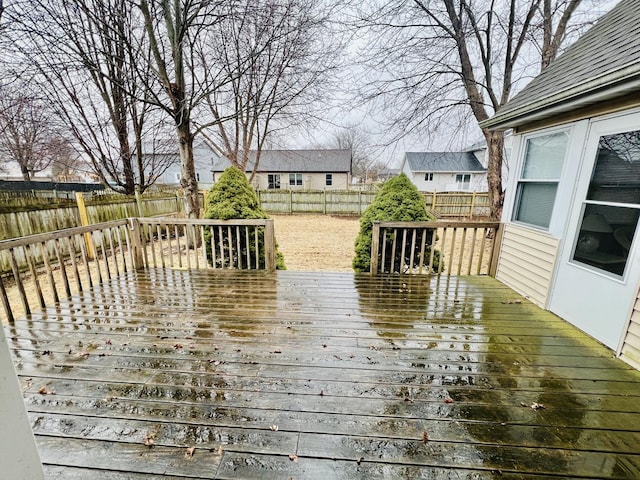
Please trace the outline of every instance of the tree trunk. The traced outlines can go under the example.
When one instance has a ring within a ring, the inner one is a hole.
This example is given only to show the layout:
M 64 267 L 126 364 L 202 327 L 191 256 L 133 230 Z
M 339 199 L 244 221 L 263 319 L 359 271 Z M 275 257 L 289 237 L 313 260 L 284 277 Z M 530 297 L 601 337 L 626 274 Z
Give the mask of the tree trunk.
M 21 165 L 21 171 L 24 181 L 30 182 L 29 181 L 31 180 L 30 175 L 29 169 L 25 165 Z
M 183 122 L 177 126 L 177 131 L 181 164 L 181 186 L 183 190 L 185 211 L 187 218 L 199 218 L 199 203 L 198 190 L 193 153 L 193 137 L 190 132 L 190 127 L 189 122 Z
M 504 150 L 504 132 L 492 131 L 483 128 L 483 132 L 487 143 L 488 153 L 487 179 L 488 185 L 488 195 L 490 210 L 490 217 L 492 221 L 500 221 L 504 202 L 504 191 L 502 185 L 502 170 Z

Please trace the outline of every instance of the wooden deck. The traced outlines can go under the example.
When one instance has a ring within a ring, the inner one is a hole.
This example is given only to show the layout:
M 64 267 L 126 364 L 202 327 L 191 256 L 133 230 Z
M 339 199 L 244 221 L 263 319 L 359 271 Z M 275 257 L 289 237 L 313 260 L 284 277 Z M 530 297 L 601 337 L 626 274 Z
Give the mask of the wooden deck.
M 6 328 L 47 478 L 68 480 L 213 478 L 305 479 L 448 478 L 640 478 L 640 374 L 612 357 L 611 353 L 561 320 L 542 311 L 488 277 L 411 277 L 340 274 L 190 271 L 169 269 L 127 273 Z

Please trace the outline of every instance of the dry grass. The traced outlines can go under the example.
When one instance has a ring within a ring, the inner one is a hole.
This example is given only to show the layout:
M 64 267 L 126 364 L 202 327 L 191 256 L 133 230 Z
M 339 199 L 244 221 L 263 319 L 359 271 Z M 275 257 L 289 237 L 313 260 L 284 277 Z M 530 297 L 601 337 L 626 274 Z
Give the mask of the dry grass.
M 318 215 L 273 215 L 276 238 L 280 250 L 284 255 L 287 269 L 297 271 L 324 271 L 345 272 L 352 271 L 351 265 L 354 254 L 354 243 L 359 230 L 359 217 L 353 217 Z

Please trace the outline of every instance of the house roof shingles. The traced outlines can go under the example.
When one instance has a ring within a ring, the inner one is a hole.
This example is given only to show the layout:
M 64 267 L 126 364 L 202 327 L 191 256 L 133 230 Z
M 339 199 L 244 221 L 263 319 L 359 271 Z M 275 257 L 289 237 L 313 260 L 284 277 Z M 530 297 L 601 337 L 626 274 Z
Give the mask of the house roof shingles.
M 622 96 L 630 91 L 638 91 L 640 79 L 640 0 L 623 0 L 607 14 L 602 17 L 596 24 L 561 55 L 554 62 L 508 102 L 491 118 L 481 123 L 483 127 L 505 128 L 517 126 L 526 123 L 526 117 L 532 118 L 533 114 L 567 103 L 583 100 L 583 106 L 593 102 L 586 97 L 602 90 L 617 88 L 617 92 L 609 95 Z
M 284 172 L 307 173 L 340 172 L 350 173 L 351 169 L 351 150 L 347 149 L 319 149 L 317 150 L 262 150 L 259 163 L 258 172 Z M 251 170 L 255 160 L 256 152 L 251 150 L 247 167 L 247 171 Z
M 484 172 L 485 169 L 471 152 L 407 152 L 405 155 L 410 169 L 414 172 Z

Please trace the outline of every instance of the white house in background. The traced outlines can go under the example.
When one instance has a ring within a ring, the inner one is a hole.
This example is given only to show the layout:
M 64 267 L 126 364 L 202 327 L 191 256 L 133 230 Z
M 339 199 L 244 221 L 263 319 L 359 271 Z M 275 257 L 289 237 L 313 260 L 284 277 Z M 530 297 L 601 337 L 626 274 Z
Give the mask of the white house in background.
M 537 304 L 557 314 L 615 351 L 623 359 L 640 370 L 640 240 L 637 234 L 640 211 L 640 11 L 637 0 L 623 0 L 523 90 L 481 126 L 496 130 L 515 129 L 512 151 L 512 163 L 502 218 L 504 226 L 496 277 Z
M 253 187 L 258 190 L 278 189 L 289 190 L 347 190 L 351 180 L 351 168 L 352 158 L 350 149 L 319 149 L 317 150 L 262 150 L 257 170 L 252 182 Z M 214 169 L 215 179 L 229 166 L 228 160 L 220 159 Z M 249 162 L 246 169 L 247 176 L 250 177 L 255 163 L 256 152 L 251 150 Z
M 474 150 L 459 152 L 406 152 L 401 165 L 400 170 L 407 175 L 420 191 L 429 192 L 462 191 L 468 191 L 487 192 L 487 182 L 486 163 L 483 163 L 486 150 L 485 146 L 479 144 Z
M 181 178 L 181 164 L 177 145 L 174 140 L 165 140 L 150 144 L 144 144 L 144 158 L 146 162 L 156 162 L 156 164 L 164 164 L 169 163 L 168 167 L 156 183 L 164 185 L 172 185 L 179 186 Z M 221 163 L 221 159 L 214 151 L 207 141 L 202 139 L 194 141 L 193 151 L 196 177 L 198 184 L 200 190 L 208 189 L 213 185 L 214 179 L 214 167 Z

